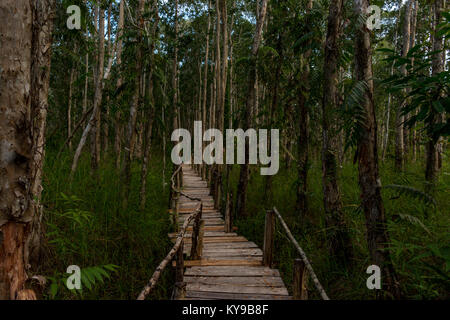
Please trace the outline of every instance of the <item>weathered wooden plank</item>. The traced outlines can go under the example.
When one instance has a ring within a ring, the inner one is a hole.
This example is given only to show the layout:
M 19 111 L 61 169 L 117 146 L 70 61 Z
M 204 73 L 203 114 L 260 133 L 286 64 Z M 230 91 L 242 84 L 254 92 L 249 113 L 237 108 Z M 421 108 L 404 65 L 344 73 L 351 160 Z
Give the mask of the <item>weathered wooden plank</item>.
M 224 227 L 219 225 L 215 226 L 214 225 L 212 226 L 205 226 L 205 231 L 224 231 Z M 189 227 L 185 230 L 192 232 L 193 228 L 194 227 Z
M 246 266 L 195 266 L 186 269 L 185 276 L 229 276 L 240 277 L 244 276 L 246 277 L 250 276 L 254 277 L 263 276 L 280 277 L 279 271 L 275 269 L 271 269 L 266 267 Z
M 205 248 L 203 252 L 204 252 L 205 255 L 216 256 L 260 256 L 262 255 L 262 251 L 258 248 L 244 249 L 233 249 L 213 248 L 214 249 L 209 248 Z
M 206 237 L 235 237 L 238 235 L 235 233 L 228 233 L 217 231 L 207 231 L 209 232 L 205 232 L 204 235 Z M 179 235 L 176 233 L 169 233 L 169 237 L 171 238 L 175 238 Z M 187 232 L 185 233 L 185 237 L 192 237 L 192 234 Z
M 237 249 L 254 248 L 258 248 L 258 247 L 254 242 L 248 241 L 243 241 L 243 242 L 223 243 L 211 243 L 206 246 L 205 247 L 206 250 L 213 249 L 220 249 L 218 248 L 227 249 Z
M 259 262 L 257 265 L 261 265 L 262 261 L 262 256 L 214 256 L 204 255 L 203 257 L 204 259 L 219 260 L 229 261 L 232 260 L 245 260 Z
M 209 299 L 232 300 L 292 300 L 292 298 L 288 296 L 284 295 L 276 295 L 254 294 L 250 294 L 230 293 L 214 292 L 192 291 L 186 291 L 186 298 Z
M 261 260 L 245 259 L 230 259 L 226 260 L 222 259 L 202 259 L 200 260 L 187 260 L 183 263 L 186 267 L 199 266 L 261 266 Z M 176 261 L 173 261 L 173 266 L 176 266 Z
M 186 289 L 188 291 L 214 292 L 227 293 L 252 294 L 262 294 L 279 295 L 283 295 L 288 296 L 288 292 L 286 288 L 282 287 L 256 286 L 246 286 L 231 284 L 223 283 L 225 284 L 214 284 L 192 283 L 188 283 Z
M 285 287 L 283 282 L 280 277 L 272 277 L 268 276 L 254 277 L 251 276 L 247 277 L 236 277 L 232 276 L 228 277 L 224 277 L 218 276 L 219 277 L 196 276 L 185 276 L 184 281 L 189 284 L 190 283 L 197 283 L 213 285 L 222 284 L 231 284 L 239 286 L 256 287 L 260 286 L 277 287 Z
M 219 213 L 202 213 L 202 217 L 203 219 L 210 218 L 221 218 L 221 214 Z M 183 219 L 183 220 L 191 214 L 180 214 L 179 217 L 179 219 Z
M 205 245 L 207 243 L 213 243 L 232 242 L 240 242 L 245 241 L 247 240 L 243 237 L 241 236 L 238 236 L 234 237 L 205 237 L 204 241 Z M 188 238 L 184 238 L 184 240 L 186 244 L 190 244 L 191 242 L 191 238 L 187 237 Z M 174 239 L 173 237 L 172 242 Z
M 197 207 L 195 206 L 196 207 L 192 206 L 194 207 L 182 208 L 180 207 L 178 211 L 180 213 L 193 213 Z M 208 207 L 204 207 L 204 211 L 210 211 L 208 210 L 214 211 L 212 210 L 216 211 L 213 206 L 206 206 Z
M 248 241 L 244 242 L 231 242 L 205 243 L 204 246 L 204 252 L 208 252 L 212 250 L 231 249 L 239 249 L 254 248 L 258 248 L 256 244 L 252 242 Z M 185 244 L 185 253 L 191 252 L 190 251 L 190 245 L 192 244 L 188 243 L 190 244 Z

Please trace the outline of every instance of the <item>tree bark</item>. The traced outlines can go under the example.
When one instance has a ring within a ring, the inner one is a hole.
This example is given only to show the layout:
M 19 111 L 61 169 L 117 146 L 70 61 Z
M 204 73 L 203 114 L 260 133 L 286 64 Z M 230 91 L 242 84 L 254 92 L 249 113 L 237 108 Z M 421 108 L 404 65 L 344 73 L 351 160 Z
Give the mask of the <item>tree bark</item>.
M 98 42 L 98 53 L 96 77 L 96 86 L 94 98 L 94 105 L 97 105 L 96 112 L 92 114 L 94 115 L 92 127 L 91 144 L 91 148 L 92 152 L 91 157 L 91 167 L 93 171 L 96 171 L 99 165 L 100 161 L 100 154 L 101 142 L 100 138 L 101 128 L 101 109 L 103 86 L 104 63 L 105 49 L 105 44 L 104 46 L 105 38 L 105 34 L 104 30 L 105 26 L 105 13 L 103 9 L 99 7 L 99 19 Z
M 147 124 L 145 130 L 145 143 L 144 154 L 142 163 L 141 178 L 140 201 L 140 207 L 141 211 L 145 209 L 146 199 L 146 184 L 148 168 L 150 157 L 152 134 L 155 110 L 154 102 L 153 83 L 154 59 L 154 52 L 155 42 L 157 38 L 158 31 L 159 15 L 158 6 L 158 2 L 159 1 L 155 0 L 154 4 L 155 16 L 154 28 L 153 30 L 152 37 L 153 37 L 150 48 L 150 60 L 149 83 L 149 89 L 148 91 L 150 104 L 148 112 L 147 120 Z
M 302 222 L 307 214 L 308 209 L 307 202 L 307 182 L 308 166 L 309 132 L 308 128 L 309 122 L 309 115 L 307 101 L 310 89 L 309 84 L 310 71 L 309 64 L 309 59 L 311 55 L 311 49 L 308 49 L 301 58 L 303 67 L 301 74 L 301 79 L 299 84 L 298 97 L 298 110 L 296 111 L 298 127 L 297 143 L 297 155 L 298 159 L 296 164 L 298 177 L 297 187 L 296 210 Z M 312 8 L 313 1 L 309 0 L 307 4 L 306 13 L 308 16 Z M 308 33 L 312 31 L 309 23 L 307 21 L 307 26 L 305 32 Z M 305 46 L 310 46 L 312 40 L 308 40 Z
M 405 128 L 403 123 L 405 119 L 402 115 L 401 116 L 403 104 L 399 104 L 397 108 L 395 121 L 396 127 L 395 152 L 395 166 L 396 170 L 402 171 L 404 166 L 405 158 L 405 133 L 404 135 Z M 410 40 L 410 27 L 411 5 L 411 0 L 409 0 L 405 5 L 405 11 L 403 25 L 403 40 L 402 57 L 406 57 L 409 50 Z M 401 70 L 402 75 L 406 76 L 407 72 L 406 65 L 402 65 Z M 406 95 L 406 89 L 405 92 Z
M 426 165 L 425 176 L 427 183 L 427 191 L 431 192 L 436 181 L 439 168 L 439 151 L 438 145 L 439 137 L 434 136 L 432 130 L 440 121 L 440 115 L 431 107 L 431 122 L 427 133 L 428 139 L 426 146 Z M 442 57 L 443 45 L 443 37 L 437 34 L 437 27 L 441 21 L 444 0 L 435 0 L 433 7 L 434 14 L 433 31 L 433 52 L 436 52 L 433 57 L 432 64 L 432 75 L 436 75 L 444 70 L 444 61 Z
M 122 86 L 122 79 L 120 67 L 121 67 L 122 55 L 123 36 L 124 18 L 124 0 L 121 0 L 119 8 L 119 20 L 117 34 L 117 68 L 119 68 L 119 74 L 116 85 L 116 91 Z M 120 170 L 121 150 L 122 124 L 121 121 L 121 110 L 116 110 L 115 119 L 115 130 L 114 147 L 116 158 L 116 169 Z M 121 95 L 119 95 L 119 101 Z
M 49 82 L 52 23 L 54 2 L 50 0 L 37 2 L 26 0 L 5 0 L 0 5 L 0 42 L 2 46 L 0 53 L 0 91 L 0 156 L 0 196 L 2 200 L 0 204 L 0 299 L 36 299 L 33 290 L 24 290 L 30 256 L 30 252 L 36 253 L 41 235 L 38 229 L 42 215 L 42 208 L 39 202 L 42 189 L 41 182 L 44 147 L 44 138 L 47 109 L 47 98 Z
M 26 278 L 24 248 L 25 250 L 25 227 L 30 223 L 33 213 L 29 188 L 31 183 L 32 142 L 30 128 L 30 94 L 31 74 L 32 18 L 32 9 L 29 0 L 5 0 L 0 3 L 0 41 L 2 45 L 0 52 L 0 80 L 1 84 L 0 89 L 0 141 L 0 172 L 0 191 L 1 195 L 0 212 L 0 299 L 15 299 L 18 292 L 23 289 Z
M 253 44 L 252 47 L 250 68 L 247 83 L 247 96 L 246 105 L 244 111 L 244 124 L 245 130 L 251 127 L 254 113 L 256 88 L 256 67 L 257 57 L 260 45 L 264 23 L 266 16 L 268 0 L 262 0 L 261 8 L 259 12 L 257 12 L 258 17 L 256 27 Z M 249 179 L 249 150 L 248 139 L 246 139 L 246 147 L 245 164 L 240 165 L 240 174 L 238 186 L 237 213 L 240 216 L 246 216 L 246 202 L 247 190 Z
M 337 161 L 336 157 L 339 143 L 336 128 L 333 124 L 337 121 L 336 114 L 338 107 L 338 94 L 337 89 L 339 68 L 338 70 L 340 27 L 342 18 L 343 4 L 343 0 L 332 0 L 330 4 L 328 20 L 328 25 L 325 46 L 324 85 L 322 107 L 322 133 L 323 137 L 322 154 L 322 166 L 323 196 L 325 215 L 325 220 L 328 230 L 328 238 L 330 242 L 330 249 L 332 256 L 336 257 L 337 261 L 343 265 L 351 263 L 352 252 L 352 248 L 350 240 L 343 215 L 341 197 L 337 179 Z
M 136 141 L 136 122 L 138 110 L 138 107 L 141 103 L 141 93 L 140 86 L 141 88 L 142 66 L 143 53 L 142 42 L 142 31 L 144 28 L 144 21 L 143 17 L 145 0 L 139 0 L 136 20 L 138 24 L 137 48 L 135 67 L 135 85 L 133 97 L 130 107 L 129 118 L 126 135 L 127 139 L 127 144 L 125 150 L 124 168 L 122 172 L 123 184 L 123 208 L 127 208 L 128 204 L 128 199 L 131 181 L 131 167 Z
M 203 126 L 206 126 L 206 122 L 207 116 L 206 112 L 207 100 L 207 88 L 208 78 L 208 74 L 209 42 L 209 37 L 211 25 L 211 18 L 210 14 L 211 6 L 211 0 L 208 0 L 208 18 L 206 38 L 205 53 L 204 68 L 203 85 L 203 89 L 202 114 L 202 118 Z M 206 181 L 206 165 L 202 163 L 201 170 L 202 179 Z M 203 143 L 202 151 L 205 147 L 205 143 L 202 138 L 202 145 Z
M 69 81 L 69 90 L 68 99 L 67 118 L 67 136 L 69 137 L 71 136 L 72 128 L 72 121 L 71 117 L 72 111 L 72 87 L 74 75 L 75 68 L 73 66 L 71 69 Z M 70 140 L 68 145 L 70 150 L 72 150 L 72 144 L 71 140 Z
M 90 119 L 84 130 L 81 138 L 75 153 L 71 169 L 70 179 L 72 179 L 77 167 L 79 158 L 86 141 L 88 135 L 91 130 L 97 130 L 97 119 L 99 119 L 100 108 L 102 96 L 103 82 L 104 53 L 104 11 L 100 9 L 99 18 L 98 43 L 98 53 L 97 66 L 95 74 L 95 89 L 93 109 Z M 91 165 L 94 170 L 98 167 L 99 155 L 94 145 L 96 144 L 97 134 L 92 134 L 93 151 L 91 161 Z
M 357 30 L 355 41 L 355 73 L 357 81 L 363 81 L 367 84 L 362 102 L 362 106 L 365 112 L 364 124 L 361 128 L 359 140 L 357 146 L 357 157 L 359 173 L 358 178 L 361 191 L 362 207 L 365 214 L 366 221 L 368 246 L 371 260 L 371 263 L 380 267 L 382 271 L 382 280 L 383 290 L 378 293 L 378 297 L 388 294 L 393 298 L 398 299 L 401 295 L 398 280 L 392 262 L 389 250 L 389 246 L 390 242 L 386 222 L 385 211 L 381 195 L 381 184 L 378 166 L 377 137 L 377 126 L 373 93 L 373 84 L 372 61 L 370 33 L 365 24 L 360 26 Z M 366 12 L 369 4 L 367 0 L 354 0 L 354 10 L 359 17 Z

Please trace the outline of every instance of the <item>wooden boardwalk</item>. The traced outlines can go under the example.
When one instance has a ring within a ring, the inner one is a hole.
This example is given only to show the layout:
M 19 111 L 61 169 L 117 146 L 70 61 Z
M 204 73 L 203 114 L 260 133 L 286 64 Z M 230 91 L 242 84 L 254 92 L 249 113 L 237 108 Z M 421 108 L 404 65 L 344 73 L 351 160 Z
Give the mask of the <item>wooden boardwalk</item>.
M 214 202 L 206 182 L 189 166 L 183 165 L 183 192 L 189 196 L 202 199 L 203 205 L 202 218 L 205 222 L 203 244 L 203 253 L 200 260 L 185 261 L 186 269 L 184 275 L 184 282 L 186 282 L 186 295 L 184 299 L 227 299 L 260 300 L 291 299 L 278 271 L 262 265 L 263 252 L 256 244 L 237 234 L 225 232 L 225 224 L 220 212 L 214 208 Z M 179 200 L 178 223 L 181 226 L 186 218 L 193 212 L 198 205 L 199 201 L 194 201 L 182 196 Z M 189 254 L 191 249 L 192 233 L 192 221 L 184 237 L 184 252 Z M 174 233 L 169 235 L 174 242 L 177 235 Z

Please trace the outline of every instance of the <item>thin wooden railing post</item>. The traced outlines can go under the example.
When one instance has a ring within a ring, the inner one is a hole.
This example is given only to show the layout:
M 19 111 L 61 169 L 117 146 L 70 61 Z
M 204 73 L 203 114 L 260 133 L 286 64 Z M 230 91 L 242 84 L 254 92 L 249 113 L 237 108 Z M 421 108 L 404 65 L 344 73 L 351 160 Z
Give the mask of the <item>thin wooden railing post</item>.
M 203 249 L 204 230 L 205 222 L 202 218 L 200 221 L 199 230 L 198 241 L 197 246 L 198 244 L 197 251 L 197 256 L 199 260 L 202 257 Z
M 264 241 L 263 254 L 263 262 L 264 266 L 272 267 L 273 255 L 274 238 L 275 232 L 275 215 L 273 211 L 274 210 L 267 210 L 266 212 L 265 223 Z
M 176 282 L 183 282 L 184 280 L 183 275 L 184 277 L 184 239 L 183 239 L 178 249 L 176 257 Z
M 174 205 L 175 203 L 174 210 L 174 218 L 176 222 L 176 230 L 178 233 L 179 229 L 178 223 L 179 207 L 179 203 L 180 195 L 177 193 L 176 192 L 174 199 Z
M 174 289 L 173 294 L 173 299 L 181 299 L 185 297 L 186 291 L 186 284 L 184 281 L 184 239 L 182 239 L 176 255 L 176 276 Z
M 293 275 L 293 300 L 307 300 L 308 298 L 307 285 L 307 281 L 308 273 L 304 263 L 301 259 L 297 258 L 294 260 Z
M 192 234 L 191 249 L 190 256 L 191 260 L 197 260 L 200 258 L 199 251 L 199 247 L 201 227 L 201 222 L 203 208 L 203 204 L 201 202 L 200 207 L 200 211 L 197 215 L 194 221 L 193 226 Z
M 179 188 L 180 190 L 183 186 L 183 172 L 182 167 L 179 172 L 179 179 L 180 183 Z
M 199 227 L 199 217 L 197 214 L 197 216 L 194 220 L 192 232 L 192 237 L 191 246 L 190 259 L 192 260 L 196 260 L 198 259 L 197 252 L 198 241 Z
M 226 205 L 225 210 L 225 231 L 226 233 L 230 233 L 232 230 L 231 211 L 231 194 L 229 193 L 227 193 Z

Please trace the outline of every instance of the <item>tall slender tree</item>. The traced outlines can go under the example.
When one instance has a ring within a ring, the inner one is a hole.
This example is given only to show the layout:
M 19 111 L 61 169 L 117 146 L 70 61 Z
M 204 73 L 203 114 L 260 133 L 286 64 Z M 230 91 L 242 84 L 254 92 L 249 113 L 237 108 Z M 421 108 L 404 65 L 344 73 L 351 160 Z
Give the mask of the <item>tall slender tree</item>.
M 343 14 L 343 0 L 332 0 L 330 4 L 328 20 L 327 34 L 325 44 L 325 55 L 322 108 L 322 166 L 323 198 L 325 214 L 325 219 L 328 229 L 327 235 L 330 240 L 330 249 L 332 254 L 337 257 L 338 261 L 342 263 L 350 263 L 352 249 L 350 240 L 343 215 L 341 197 L 338 184 L 337 163 L 338 137 L 335 126 L 338 103 L 338 94 L 337 90 L 339 66 L 339 39 L 341 32 L 340 28 Z
M 361 191 L 362 207 L 366 219 L 367 239 L 371 262 L 381 268 L 383 282 L 382 283 L 383 289 L 377 296 L 384 297 L 388 295 L 393 298 L 400 298 L 401 294 L 396 273 L 393 266 L 389 248 L 390 243 L 386 221 L 385 210 L 381 195 L 381 183 L 378 165 L 377 134 L 377 126 L 374 101 L 374 92 L 372 68 L 371 40 L 370 33 L 365 23 L 357 26 L 355 41 L 355 72 L 356 80 L 365 83 L 363 95 L 361 102 L 364 114 L 364 122 L 359 128 L 359 139 L 357 143 L 357 158 L 359 173 L 358 178 Z M 367 10 L 369 4 L 368 0 L 354 0 L 354 10 L 357 16 L 363 16 Z
M 252 120 L 254 115 L 256 94 L 256 74 L 257 58 L 262 36 L 263 27 L 266 17 L 268 0 L 262 0 L 260 11 L 257 12 L 257 23 L 252 47 L 250 68 L 247 81 L 247 96 L 246 105 L 244 111 L 244 127 L 247 129 L 252 126 Z M 240 172 L 238 188 L 238 195 L 236 207 L 239 216 L 246 216 L 246 204 L 247 190 L 249 178 L 249 166 L 248 162 L 249 156 L 249 148 L 248 141 L 246 141 L 246 148 L 245 163 L 240 166 Z

